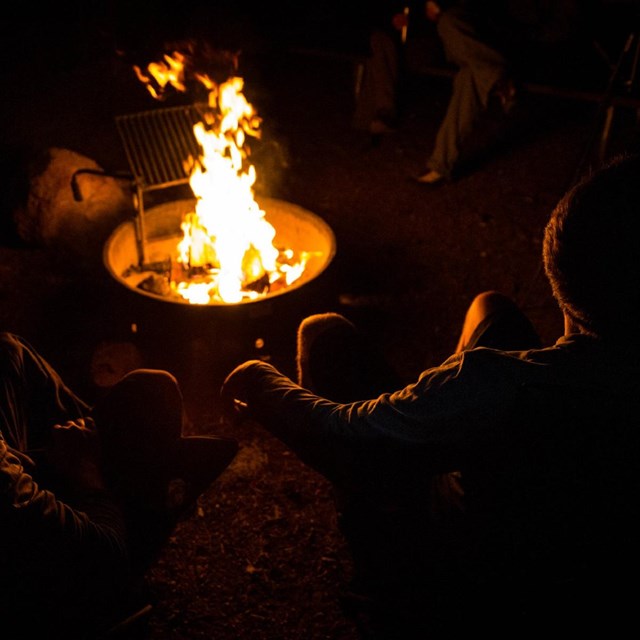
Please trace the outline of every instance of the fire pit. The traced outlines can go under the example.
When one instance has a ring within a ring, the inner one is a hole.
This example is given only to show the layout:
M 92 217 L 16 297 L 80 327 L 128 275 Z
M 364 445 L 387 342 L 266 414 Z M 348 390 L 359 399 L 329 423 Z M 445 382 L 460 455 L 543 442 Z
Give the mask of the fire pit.
M 118 129 L 132 170 L 138 213 L 134 220 L 123 224 L 114 231 L 104 248 L 104 264 L 117 281 L 138 293 L 172 303 L 213 306 L 243 304 L 279 295 L 300 287 L 318 276 L 332 260 L 335 252 L 335 239 L 332 231 L 320 218 L 299 206 L 272 198 L 258 198 L 252 189 L 257 175 L 245 143 L 247 137 L 260 138 L 260 119 L 242 94 L 243 80 L 231 72 L 222 83 L 190 68 L 188 56 L 176 51 L 162 62 L 150 64 L 146 72 L 136 67 L 136 72 L 154 97 L 160 97 L 167 85 L 184 92 L 188 83 L 187 69 L 207 92 L 207 99 L 187 106 L 159 109 L 117 118 Z M 148 208 L 144 205 L 146 192 L 189 185 L 189 196 Z
M 115 280 L 129 289 L 144 296 L 176 304 L 193 304 L 170 289 L 171 273 L 175 271 L 177 247 L 182 236 L 181 225 L 185 215 L 194 208 L 194 200 L 184 199 L 157 205 L 145 211 L 145 264 L 139 265 L 138 238 L 135 221 L 127 221 L 115 229 L 105 244 L 103 257 L 105 266 Z M 253 298 L 245 297 L 236 304 L 251 303 L 283 294 L 301 287 L 320 275 L 331 262 L 335 254 L 335 238 L 331 229 L 321 218 L 307 210 L 294 204 L 274 198 L 256 198 L 257 203 L 265 213 L 265 219 L 275 228 L 274 246 L 288 248 L 294 255 L 304 253 L 307 257 L 305 268 L 300 277 L 289 285 L 279 287 Z M 207 305 L 226 305 L 230 303 L 218 300 L 208 300 Z

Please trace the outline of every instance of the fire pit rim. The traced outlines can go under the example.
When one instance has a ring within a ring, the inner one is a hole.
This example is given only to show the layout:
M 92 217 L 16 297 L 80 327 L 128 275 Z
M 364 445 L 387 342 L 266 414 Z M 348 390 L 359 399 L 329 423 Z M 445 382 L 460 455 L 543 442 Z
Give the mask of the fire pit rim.
M 133 286 L 124 279 L 122 275 L 117 273 L 109 257 L 114 244 L 117 238 L 128 230 L 135 235 L 135 219 L 124 221 L 113 230 L 107 239 L 103 247 L 103 263 L 106 269 L 113 279 L 130 291 L 151 299 L 184 307 L 201 308 L 228 308 L 249 305 L 253 305 L 272 300 L 297 290 L 319 277 L 331 264 L 336 253 L 336 238 L 332 229 L 324 219 L 302 206 L 277 198 L 256 196 L 256 201 L 265 212 L 265 218 L 271 222 L 270 218 L 277 207 L 284 207 L 290 211 L 295 211 L 297 219 L 306 220 L 312 225 L 321 230 L 322 236 L 326 241 L 328 249 L 319 268 L 306 277 L 302 277 L 283 289 L 263 295 L 253 299 L 247 299 L 232 303 L 221 301 L 215 301 L 204 304 L 194 304 L 178 298 L 165 296 Z M 150 208 L 145 212 L 145 216 L 153 216 L 155 211 L 164 205 Z M 279 232 L 276 227 L 276 237 Z

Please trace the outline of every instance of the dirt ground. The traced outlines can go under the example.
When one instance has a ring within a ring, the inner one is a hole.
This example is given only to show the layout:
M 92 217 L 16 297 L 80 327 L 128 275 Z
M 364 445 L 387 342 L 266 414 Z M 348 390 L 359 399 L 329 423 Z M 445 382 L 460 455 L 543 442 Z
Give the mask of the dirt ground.
M 449 97 L 450 79 L 411 74 L 403 79 L 399 130 L 376 140 L 353 127 L 354 68 L 350 59 L 294 54 L 276 49 L 248 51 L 239 62 L 247 96 L 263 119 L 263 137 L 252 150 L 258 177 L 256 193 L 301 205 L 327 222 L 335 233 L 336 255 L 327 270 L 308 286 L 277 299 L 229 310 L 178 307 L 132 294 L 110 276 L 102 264 L 87 264 L 16 237 L 12 215 L 25 195 L 25 167 L 47 148 L 70 149 L 113 171 L 129 169 L 113 124 L 115 115 L 152 108 L 148 96 L 121 58 L 92 55 L 72 57 L 52 50 L 14 67 L 5 82 L 1 228 L 5 235 L 0 246 L 0 328 L 19 333 L 39 348 L 69 381 L 91 401 L 104 390 L 95 382 L 106 369 L 114 375 L 135 365 L 157 366 L 174 371 L 182 384 L 193 433 L 218 433 L 239 439 L 240 454 L 200 500 L 197 513 L 180 524 L 150 574 L 150 639 L 283 640 L 355 640 L 358 628 L 341 610 L 339 596 L 350 578 L 351 561 L 336 525 L 330 486 L 256 424 L 235 431 L 219 421 L 216 400 L 220 382 L 234 365 L 253 357 L 267 358 L 292 376 L 296 325 L 308 313 L 336 310 L 359 323 L 408 382 L 430 363 L 437 364 L 452 351 L 467 304 L 476 293 L 492 287 L 511 295 L 526 309 L 547 344 L 561 333 L 561 320 L 540 269 L 541 234 L 548 214 L 569 184 L 593 132 L 597 103 L 525 91 L 509 120 L 492 113 L 483 121 L 478 147 L 488 150 L 455 182 L 432 190 L 410 180 L 422 169 Z M 636 135 L 633 109 L 617 109 L 609 150 L 629 147 Z

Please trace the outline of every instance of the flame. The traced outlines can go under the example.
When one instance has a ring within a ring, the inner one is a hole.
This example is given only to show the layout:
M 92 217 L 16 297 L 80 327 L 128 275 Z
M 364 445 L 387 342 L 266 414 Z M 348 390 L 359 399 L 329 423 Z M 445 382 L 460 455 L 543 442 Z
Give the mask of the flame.
M 275 230 L 254 198 L 255 168 L 248 160 L 246 137 L 260 138 L 260 119 L 243 94 L 244 80 L 234 75 L 219 85 L 204 73 L 195 73 L 194 77 L 208 92 L 207 104 L 202 121 L 194 125 L 193 132 L 201 151 L 199 159 L 188 158 L 186 168 L 189 173 L 189 184 L 196 198 L 195 210 L 183 216 L 181 227 L 183 235 L 177 246 L 178 274 L 172 275 L 171 288 L 177 295 L 192 304 L 208 304 L 215 301 L 234 303 L 254 299 L 280 286 L 289 286 L 303 274 L 308 255 L 302 252 L 296 257 L 290 249 L 280 250 L 274 246 Z M 175 51 L 173 57 L 165 54 L 163 62 L 149 64 L 146 74 L 137 66 L 134 70 L 155 98 L 161 97 L 168 86 L 185 92 L 185 56 Z
M 147 75 L 141 70 L 139 66 L 134 65 L 134 70 L 137 76 L 146 86 L 148 90 L 154 98 L 159 99 L 162 97 L 167 85 L 172 86 L 179 91 L 183 92 L 187 90 L 184 81 L 185 56 L 178 52 L 174 52 L 174 57 L 165 54 L 163 58 L 164 62 L 154 62 L 149 64 L 147 68 L 149 75 Z M 157 89 L 153 84 L 154 80 L 157 85 Z

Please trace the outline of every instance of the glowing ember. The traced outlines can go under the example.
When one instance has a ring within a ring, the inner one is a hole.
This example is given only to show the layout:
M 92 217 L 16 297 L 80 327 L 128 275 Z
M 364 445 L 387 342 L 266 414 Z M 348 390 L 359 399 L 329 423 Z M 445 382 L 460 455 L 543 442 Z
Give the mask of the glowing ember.
M 265 218 L 265 213 L 254 199 L 255 168 L 249 161 L 245 141 L 247 136 L 259 138 L 261 121 L 243 95 L 243 79 L 234 76 L 219 84 L 203 73 L 194 73 L 194 78 L 208 93 L 207 104 L 203 111 L 203 119 L 192 128 L 201 151 L 199 159 L 189 158 L 185 167 L 196 202 L 194 210 L 184 215 L 181 225 L 182 238 L 170 253 L 171 267 L 168 271 L 168 295 L 177 295 L 192 304 L 235 303 L 256 298 L 290 285 L 303 274 L 309 254 L 301 250 L 296 256 L 290 248 L 278 249 L 273 244 L 276 230 Z M 155 98 L 161 98 L 168 85 L 182 92 L 186 90 L 185 73 L 186 56 L 176 52 L 171 56 L 164 56 L 164 62 L 150 64 L 145 74 L 138 66 L 134 70 Z

